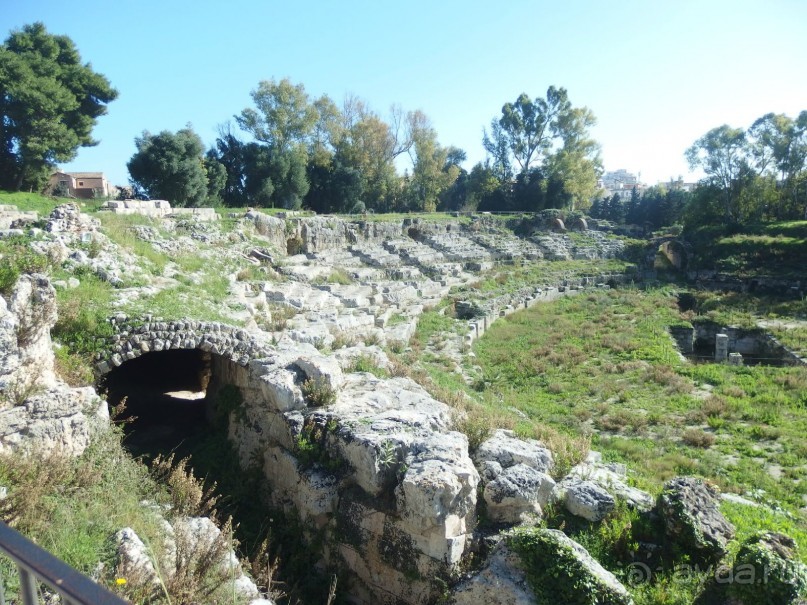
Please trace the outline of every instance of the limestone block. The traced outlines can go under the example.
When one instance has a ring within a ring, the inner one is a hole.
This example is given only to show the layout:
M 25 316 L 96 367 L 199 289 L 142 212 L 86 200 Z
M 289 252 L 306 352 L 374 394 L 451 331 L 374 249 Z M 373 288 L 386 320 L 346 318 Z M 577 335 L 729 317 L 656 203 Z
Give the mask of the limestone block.
M 335 391 L 342 387 L 344 380 L 341 368 L 337 360 L 321 355 L 309 355 L 299 357 L 292 363 L 300 368 L 307 378 L 313 380 L 318 384 L 325 385 Z
M 575 477 L 567 477 L 556 486 L 554 497 L 563 503 L 566 509 L 571 513 L 593 522 L 600 521 L 615 508 L 615 501 L 612 495 L 599 485 L 591 481 L 585 481 Z
M 281 447 L 268 447 L 264 455 L 263 473 L 273 487 L 271 497 L 276 504 L 296 513 L 305 521 L 315 521 L 323 515 L 329 515 L 335 513 L 338 496 L 338 483 L 335 477 L 327 473 L 313 469 L 302 469 L 294 456 Z
M 487 482 L 483 493 L 489 517 L 495 522 L 512 523 L 518 523 L 528 515 L 541 515 L 542 509 L 550 500 L 556 482 L 546 474 L 536 470 L 532 467 L 520 463 L 502 470 L 492 480 Z M 488 474 L 491 469 L 487 467 Z
M 59 384 L 46 391 L 34 395 L 26 399 L 22 404 L 0 411 L 0 451 L 16 450 L 29 451 L 35 450 L 48 451 L 60 451 L 69 456 L 79 456 L 89 445 L 94 427 L 108 425 L 108 414 L 105 403 L 97 396 L 93 388 L 71 389 Z
M 414 462 L 407 470 L 396 491 L 397 507 L 402 517 L 406 519 L 408 524 L 425 529 L 444 523 L 447 517 L 453 513 L 459 512 L 463 515 L 474 509 L 478 476 L 474 469 L 458 469 L 446 462 L 434 459 Z
M 474 455 L 474 461 L 479 465 L 488 460 L 496 461 L 504 468 L 520 463 L 524 464 L 544 473 L 550 472 L 553 465 L 552 453 L 539 442 L 535 440 L 522 440 L 516 437 L 513 431 L 499 429 L 494 432 L 492 436 L 480 445 Z
M 273 406 L 275 410 L 282 412 L 306 408 L 306 404 L 301 390 L 295 381 L 295 375 L 291 372 L 282 368 L 275 368 L 257 378 L 262 392 L 268 403 Z
M 502 605 L 534 605 L 537 601 L 535 596 L 528 583 L 519 557 L 504 545 L 500 544 L 490 556 L 481 570 L 468 579 L 459 584 L 453 591 L 452 605 L 477 605 L 485 603 L 494 603 Z
M 623 500 L 631 507 L 643 511 L 647 511 L 653 508 L 655 502 L 652 496 L 648 493 L 628 485 L 625 480 L 625 469 L 612 465 L 601 464 L 596 460 L 590 458 L 572 468 L 568 476 L 590 481 L 595 483 L 616 497 Z
M 148 549 L 133 529 L 127 527 L 122 529 L 115 534 L 115 539 L 117 546 L 117 555 L 118 567 L 123 577 L 131 577 L 144 578 L 151 583 L 159 584 L 160 580 L 152 561 Z
M 666 484 L 658 503 L 658 509 L 664 521 L 667 537 L 685 552 L 702 559 L 712 562 L 717 562 L 726 554 L 728 542 L 734 537 L 735 529 L 726 519 L 719 510 L 719 492 L 716 487 L 700 479 L 691 477 L 679 477 L 671 480 Z

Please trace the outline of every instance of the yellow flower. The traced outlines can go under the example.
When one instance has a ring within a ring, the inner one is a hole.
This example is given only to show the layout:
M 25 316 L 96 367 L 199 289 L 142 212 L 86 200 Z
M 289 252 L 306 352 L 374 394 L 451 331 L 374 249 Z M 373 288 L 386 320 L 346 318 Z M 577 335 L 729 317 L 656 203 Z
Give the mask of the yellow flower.
M 124 578 L 117 578 L 115 581 L 116 585 L 121 586 L 127 584 L 127 580 Z

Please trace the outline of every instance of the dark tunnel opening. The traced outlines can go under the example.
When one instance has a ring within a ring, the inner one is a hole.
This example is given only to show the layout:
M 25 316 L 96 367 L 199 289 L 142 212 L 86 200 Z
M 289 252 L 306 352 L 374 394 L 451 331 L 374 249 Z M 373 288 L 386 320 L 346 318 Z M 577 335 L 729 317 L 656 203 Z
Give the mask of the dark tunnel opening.
M 208 388 L 211 377 L 211 354 L 198 350 L 169 350 L 149 353 L 125 363 L 111 371 L 104 380 L 109 405 L 113 407 L 125 403 L 124 410 L 117 420 L 122 421 L 124 429 L 124 444 L 135 455 L 172 451 L 180 444 L 207 431 Z

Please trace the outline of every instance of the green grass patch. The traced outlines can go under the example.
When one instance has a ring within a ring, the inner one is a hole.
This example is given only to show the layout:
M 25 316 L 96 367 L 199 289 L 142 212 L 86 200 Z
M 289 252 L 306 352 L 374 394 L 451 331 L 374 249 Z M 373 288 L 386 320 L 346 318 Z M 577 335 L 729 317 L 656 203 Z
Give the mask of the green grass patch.
M 711 268 L 745 277 L 752 277 L 766 275 L 797 278 L 803 275 L 803 269 L 807 262 L 807 221 L 791 221 L 763 224 L 743 225 L 737 233 L 727 233 L 725 229 L 712 227 L 698 230 L 687 235 L 694 241 L 697 252 L 695 258 L 696 264 L 704 268 Z

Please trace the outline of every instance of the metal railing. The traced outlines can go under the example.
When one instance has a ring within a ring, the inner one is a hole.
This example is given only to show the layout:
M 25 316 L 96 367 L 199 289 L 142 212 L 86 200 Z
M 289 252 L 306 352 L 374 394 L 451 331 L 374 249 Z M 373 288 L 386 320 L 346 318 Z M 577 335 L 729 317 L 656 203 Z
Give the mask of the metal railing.
M 19 591 L 19 598 L 14 601 L 23 605 L 36 605 L 40 603 L 38 586 L 41 582 L 61 596 L 62 605 L 129 605 L 127 601 L 97 584 L 1 521 L 0 524 L 0 551 L 12 559 L 18 569 L 20 586 Z M 0 581 L 0 605 L 6 605 L 4 586 Z

